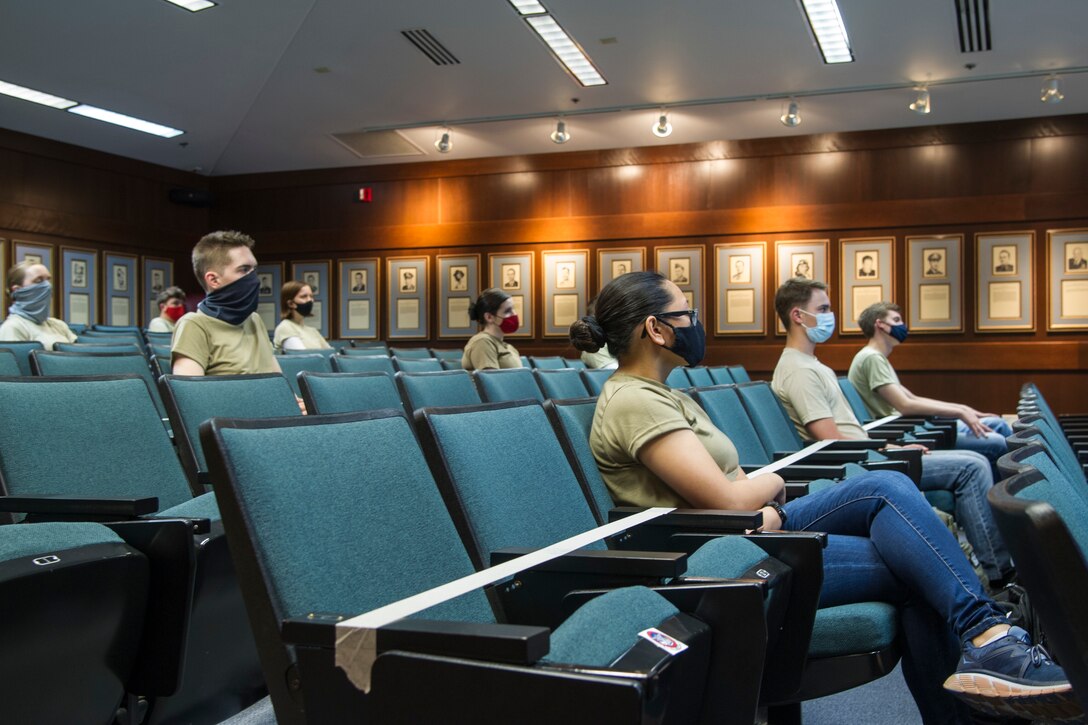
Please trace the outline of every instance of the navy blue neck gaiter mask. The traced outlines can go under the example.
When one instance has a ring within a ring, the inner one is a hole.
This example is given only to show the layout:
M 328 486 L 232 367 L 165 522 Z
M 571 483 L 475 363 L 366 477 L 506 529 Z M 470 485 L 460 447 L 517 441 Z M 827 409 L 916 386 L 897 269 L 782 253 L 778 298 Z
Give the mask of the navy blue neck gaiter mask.
M 199 303 L 198 308 L 207 315 L 216 318 L 233 325 L 241 325 L 257 309 L 260 286 L 260 282 L 255 272 L 250 272 L 237 280 L 211 292 Z

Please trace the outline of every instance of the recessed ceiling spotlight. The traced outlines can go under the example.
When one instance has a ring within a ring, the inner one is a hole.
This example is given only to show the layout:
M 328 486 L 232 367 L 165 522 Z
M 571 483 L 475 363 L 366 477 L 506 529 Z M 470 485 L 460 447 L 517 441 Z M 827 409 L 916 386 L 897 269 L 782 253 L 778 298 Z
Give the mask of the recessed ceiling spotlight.
M 799 126 L 802 120 L 799 111 L 799 104 L 794 100 L 790 100 L 785 113 L 780 118 L 781 123 L 788 127 L 795 127 Z
M 434 146 L 439 153 L 445 154 L 450 152 L 453 146 L 451 136 L 450 128 L 445 128 L 439 137 L 434 141 Z
M 670 136 L 673 130 L 673 125 L 669 122 L 667 113 L 663 110 L 657 120 L 653 125 L 651 130 L 656 137 L 663 138 Z
M 909 105 L 909 109 L 920 115 L 928 115 L 931 111 L 931 103 L 930 94 L 927 87 L 923 86 L 917 86 L 913 89 L 915 93 L 915 99 Z
M 549 135 L 552 141 L 557 144 L 566 144 L 571 138 L 571 134 L 567 129 L 565 121 L 560 117 L 557 122 L 556 129 Z
M 1060 79 L 1056 76 L 1052 75 L 1046 79 L 1041 90 L 1040 100 L 1045 103 L 1052 104 L 1060 103 L 1064 99 L 1064 95 L 1061 91 L 1060 86 Z
M 841 12 L 835 0 L 799 0 L 801 6 L 812 33 L 818 45 L 825 63 L 833 64 L 854 62 L 854 58 Z
M 216 6 L 218 4 L 209 0 L 166 0 L 167 2 L 187 10 L 194 13 Z

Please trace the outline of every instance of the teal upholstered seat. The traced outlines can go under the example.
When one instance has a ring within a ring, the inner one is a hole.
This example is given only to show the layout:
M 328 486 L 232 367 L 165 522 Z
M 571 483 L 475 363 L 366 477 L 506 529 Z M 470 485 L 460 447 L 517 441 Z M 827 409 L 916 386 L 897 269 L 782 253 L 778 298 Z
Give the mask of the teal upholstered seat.
M 246 596 L 259 614 L 255 625 L 277 633 L 280 620 L 320 611 L 354 616 L 472 573 L 473 567 L 407 421 L 400 415 L 377 413 L 277 421 L 213 421 L 203 429 L 214 471 L 222 473 L 222 494 L 227 528 L 242 571 L 260 577 L 264 583 L 246 588 Z M 638 632 L 676 616 L 678 610 L 650 590 L 638 587 L 614 591 L 589 601 L 553 632 L 548 662 L 608 668 L 634 644 Z M 483 623 L 496 621 L 485 593 L 476 590 L 421 612 L 416 618 Z M 294 658 L 293 650 L 270 637 L 262 643 L 261 658 L 267 673 L 284 672 Z M 297 712 L 296 700 L 287 694 L 283 678 L 269 677 L 271 696 L 278 712 Z M 291 480 L 292 486 L 269 486 L 268 480 Z M 307 696 L 307 711 L 317 704 Z
M 331 358 L 332 372 L 348 373 L 371 372 L 383 372 L 392 377 L 395 371 L 392 358 L 384 354 L 369 354 L 365 355 L 336 355 Z
M 531 367 L 538 369 L 546 369 L 553 370 L 566 368 L 563 358 L 558 356 L 529 356 Z
M 666 385 L 675 389 L 686 389 L 692 385 L 683 367 L 676 367 L 670 372 L 665 381 Z
M 741 465 L 748 466 L 763 466 L 772 463 L 772 455 L 766 449 L 739 396 L 736 385 L 725 385 L 701 389 L 694 394 L 696 400 L 710 418 L 714 425 L 732 441 L 738 452 Z
M 198 433 L 200 424 L 216 415 L 256 418 L 262 418 L 301 415 L 293 390 L 281 374 L 233 376 L 183 376 L 167 375 L 160 378 L 159 385 L 170 419 L 183 468 L 194 492 L 204 492 L 206 464 Z
M 873 420 L 873 416 L 867 407 L 858 391 L 848 378 L 839 376 L 838 381 L 839 387 L 847 401 L 855 417 L 863 424 Z
M 586 364 L 582 360 L 578 359 L 564 358 L 563 360 L 566 367 L 571 369 L 582 370 L 587 369 Z
M 486 402 L 501 402 L 517 400 L 543 400 L 544 396 L 529 367 L 498 370 L 492 369 L 475 371 L 474 376 L 482 399 Z
M 404 358 L 393 356 L 393 360 L 396 366 L 399 371 L 420 373 L 425 372 L 442 372 L 444 369 L 441 361 L 435 358 L 410 357 Z
M 738 391 L 745 408 L 763 443 L 766 450 L 772 453 L 780 451 L 795 451 L 803 447 L 803 443 L 779 400 L 766 382 L 739 384 Z
M 603 387 L 605 381 L 614 373 L 614 369 L 586 369 L 581 371 L 581 373 L 587 389 L 591 395 L 599 395 Z
M 463 349 L 451 349 L 431 348 L 432 357 L 441 360 L 455 360 L 460 361 L 463 356 Z
M 56 553 L 84 546 L 109 543 L 120 544 L 124 541 L 109 528 L 100 524 L 87 522 L 66 522 L 11 526 L 0 526 L 0 561 L 9 561 L 26 556 Z
M 142 348 L 134 342 L 106 342 L 100 343 L 83 341 L 85 342 L 71 343 L 59 342 L 55 343 L 53 349 L 59 352 L 104 353 L 137 352 L 142 354 Z
M 701 366 L 693 367 L 684 368 L 690 383 L 691 387 L 707 387 L 715 384 L 712 377 L 709 372 L 708 368 Z
M 735 382 L 727 366 L 711 366 L 707 368 L 713 382 L 717 385 L 733 384 Z
M 140 327 L 133 325 L 117 325 L 95 324 L 89 331 L 95 334 L 140 334 Z
M 334 347 L 327 348 L 295 349 L 284 349 L 282 352 L 283 355 L 321 355 L 327 358 L 337 354 L 338 350 Z
M 429 349 L 424 347 L 390 347 L 389 350 L 391 356 L 404 359 L 429 359 L 433 357 Z
M 565 368 L 556 370 L 540 369 L 534 371 L 539 386 L 546 398 L 564 399 L 569 398 L 581 398 L 589 395 L 579 371 L 572 369 Z
M 149 355 L 167 357 L 168 359 L 171 355 L 171 347 L 169 343 L 165 344 L 149 343 L 148 350 Z
M 146 381 L 148 392 L 159 413 L 160 419 L 167 415 L 156 385 L 156 380 L 143 354 L 134 350 L 130 352 L 103 352 L 97 353 L 36 351 L 31 353 L 31 361 L 36 374 L 49 377 L 64 376 L 84 376 L 137 374 Z
M 173 332 L 158 332 L 144 331 L 143 334 L 149 345 L 161 345 L 170 346 L 172 342 Z
M 11 376 L 19 376 L 23 374 L 19 366 L 18 360 L 14 352 L 0 347 L 0 377 Z
M 8 341 L 0 340 L 0 347 L 8 350 L 15 355 L 17 363 L 19 367 L 21 375 L 28 376 L 32 374 L 30 359 L 31 352 L 35 350 L 43 350 L 42 343 L 35 341 L 30 342 L 20 341 Z
M 614 505 L 606 485 L 600 475 L 589 442 L 589 438 L 597 402 L 595 398 L 579 400 L 567 400 L 560 403 L 549 401 L 545 406 L 554 427 L 563 431 L 583 478 L 591 505 L 596 508 L 595 516 L 598 521 L 605 521 Z
M 391 408 L 403 411 L 401 399 L 390 376 L 382 372 L 342 373 L 316 373 L 305 371 L 298 376 L 301 392 L 309 414 L 322 414 L 356 412 Z
M 456 359 L 442 359 L 440 360 L 443 370 L 464 370 L 461 357 Z
M 452 370 L 439 373 L 420 373 L 398 372 L 395 377 L 405 409 L 410 411 L 425 407 L 442 407 L 472 405 L 479 404 L 481 400 L 470 373 L 462 370 Z
M 890 648 L 895 641 L 898 624 L 896 608 L 892 605 L 881 602 L 866 602 L 818 609 L 808 654 L 812 657 L 833 657 Z
M 380 355 L 389 356 L 389 350 L 384 343 L 357 343 L 355 346 L 340 348 L 337 354 L 350 357 L 357 356 L 367 356 Z
M 10 494 L 70 494 L 109 498 L 158 496 L 160 511 L 188 501 L 192 496 L 169 437 L 150 398 L 145 380 L 136 375 L 103 379 L 55 378 L 29 378 L 0 384 L 0 476 Z M 35 415 L 16 414 L 12 411 L 35 411 Z
M 277 360 L 285 377 L 296 395 L 300 394 L 297 377 L 300 372 L 305 371 L 324 373 L 332 372 L 331 364 L 325 355 L 317 354 L 300 354 L 298 355 L 285 355 L 277 356 Z
M 735 382 L 739 384 L 742 383 L 751 382 L 751 379 L 743 365 L 735 365 L 733 366 L 728 366 L 729 372 Z
M 129 343 L 135 345 L 142 350 L 145 347 L 146 343 L 142 335 L 138 332 L 104 333 L 105 332 L 88 331 L 77 336 L 76 343 L 94 344 L 98 345 L 115 344 L 124 344 Z

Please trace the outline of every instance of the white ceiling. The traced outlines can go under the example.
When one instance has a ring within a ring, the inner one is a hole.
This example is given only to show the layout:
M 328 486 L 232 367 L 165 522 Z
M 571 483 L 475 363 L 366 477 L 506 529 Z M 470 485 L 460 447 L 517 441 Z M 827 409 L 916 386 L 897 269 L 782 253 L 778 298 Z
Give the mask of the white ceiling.
M 1063 76 L 1064 103 L 1049 106 L 1039 101 L 1040 76 L 933 86 L 933 113 L 921 117 L 906 109 L 912 94 L 907 88 L 803 97 L 814 92 L 1088 67 L 1088 3 L 1078 0 L 991 0 L 993 51 L 962 55 L 958 45 L 954 0 L 839 0 L 857 61 L 848 65 L 823 65 L 795 0 L 543 0 L 546 7 L 591 56 L 610 84 L 582 89 L 560 67 L 505 0 L 220 0 L 220 6 L 193 15 L 161 0 L 4 0 L 0 13 L 0 79 L 186 130 L 182 137 L 162 139 L 0 95 L 0 126 L 154 163 L 214 175 L 669 144 L 1017 118 L 1088 112 L 1088 72 Z M 435 125 L 404 131 L 424 154 L 362 160 L 331 139 L 330 134 L 445 120 L 452 123 L 454 150 L 446 156 L 434 151 Z M 578 111 L 709 99 L 768 96 L 772 99 L 670 110 L 675 131 L 667 140 L 652 137 L 653 109 L 580 116 Z M 399 33 L 412 28 L 426 28 L 462 61 L 458 66 L 435 66 Z M 554 117 L 462 125 L 455 120 L 566 112 L 573 139 L 561 147 L 550 142 Z M 801 94 L 802 126 L 789 130 L 777 121 L 788 94 Z

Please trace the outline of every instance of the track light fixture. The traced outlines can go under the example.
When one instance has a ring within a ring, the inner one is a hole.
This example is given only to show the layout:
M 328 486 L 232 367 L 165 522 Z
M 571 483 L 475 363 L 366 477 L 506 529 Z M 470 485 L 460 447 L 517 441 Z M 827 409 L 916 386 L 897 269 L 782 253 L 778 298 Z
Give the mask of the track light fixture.
M 557 144 L 564 144 L 571 139 L 571 135 L 567 130 L 565 121 L 560 117 L 557 122 L 556 129 L 549 135 L 552 141 Z
M 1058 76 L 1051 75 L 1046 79 L 1042 88 L 1040 100 L 1045 103 L 1052 104 L 1060 103 L 1064 99 L 1064 95 L 1061 91 L 1060 86 L 1060 80 Z
M 453 146 L 451 136 L 450 128 L 445 128 L 439 137 L 434 141 L 434 146 L 439 153 L 446 154 L 450 152 Z
M 930 95 L 927 86 L 922 86 L 914 87 L 915 99 L 909 105 L 909 109 L 920 115 L 928 115 L 931 111 L 931 106 Z
M 796 101 L 791 99 L 789 103 L 786 111 L 780 118 L 781 123 L 788 127 L 796 127 L 800 125 L 802 120 L 799 111 L 799 105 Z
M 663 109 L 657 121 L 651 128 L 653 134 L 659 138 L 664 138 L 670 136 L 673 130 L 673 125 L 669 122 L 667 113 Z

